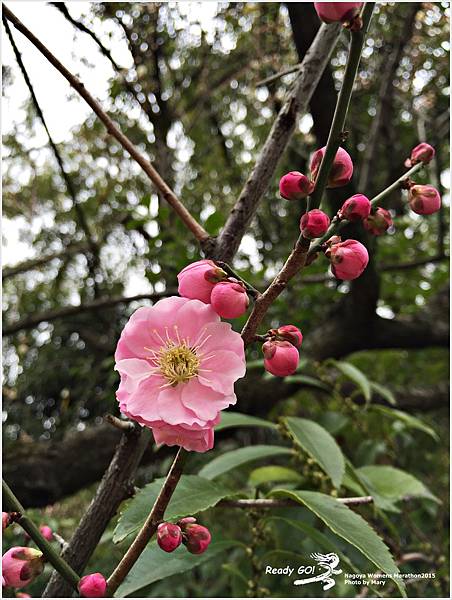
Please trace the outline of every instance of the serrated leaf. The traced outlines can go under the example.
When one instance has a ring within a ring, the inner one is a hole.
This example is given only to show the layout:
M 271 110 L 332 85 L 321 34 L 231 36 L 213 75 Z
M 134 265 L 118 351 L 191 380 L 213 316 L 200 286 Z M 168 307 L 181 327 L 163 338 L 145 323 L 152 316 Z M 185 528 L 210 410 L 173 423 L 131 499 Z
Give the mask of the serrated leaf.
M 273 429 L 276 429 L 276 425 L 270 421 L 237 412 L 228 412 L 226 411 L 222 413 L 221 422 L 215 427 L 215 431 L 220 431 L 230 427 L 254 426 L 265 427 Z
M 390 576 L 399 589 L 403 596 L 406 596 L 403 582 L 396 577 L 399 571 L 387 547 L 383 541 L 366 521 L 358 514 L 333 498 L 317 492 L 284 490 L 273 490 L 271 495 L 275 497 L 288 497 L 304 505 L 323 521 L 332 532 L 341 537 L 356 548 L 379 569 Z
M 156 542 L 151 542 L 142 553 L 130 572 L 114 594 L 115 597 L 120 598 L 126 597 L 159 580 L 188 571 L 212 559 L 235 546 L 239 543 L 228 539 L 227 541 L 212 542 L 206 552 L 200 555 L 194 555 L 189 553 L 183 545 L 170 554 L 164 552 L 157 546 Z
M 378 495 L 391 501 L 397 501 L 402 500 L 406 497 L 414 497 L 425 498 L 440 503 L 440 500 L 429 491 L 423 483 L 410 474 L 402 470 L 386 465 L 368 465 L 357 469 L 358 474 L 364 478 L 370 489 L 374 489 Z
M 418 418 L 399 410 L 388 407 L 377 405 L 372 405 L 370 409 L 384 416 L 402 421 L 407 427 L 420 430 L 431 436 L 435 441 L 439 441 L 439 436 L 431 427 Z
M 215 478 L 231 470 L 249 462 L 260 459 L 282 455 L 286 455 L 294 453 L 292 449 L 280 446 L 264 445 L 254 445 L 227 452 L 217 457 L 205 465 L 199 472 L 199 476 L 203 477 L 210 480 Z
M 195 475 L 183 475 L 171 499 L 165 512 L 165 518 L 170 520 L 189 515 L 194 515 L 216 505 L 223 498 L 234 493 L 231 489 Z M 113 540 L 116 543 L 120 542 L 132 533 L 138 530 L 143 524 L 151 509 L 164 482 L 164 478 L 160 478 L 145 486 L 128 502 L 122 511 L 115 529 Z
M 369 402 L 371 399 L 371 389 L 370 382 L 366 376 L 362 371 L 352 364 L 348 362 L 343 361 L 329 360 L 328 363 L 333 365 L 337 369 L 346 377 L 355 383 L 361 390 L 366 401 Z
M 295 442 L 313 458 L 331 479 L 335 487 L 339 488 L 341 484 L 345 469 L 345 461 L 341 450 L 332 436 L 322 427 L 317 423 L 310 420 L 293 417 L 287 417 L 285 421 L 291 436 Z
M 266 466 L 255 469 L 250 473 L 249 482 L 251 486 L 258 486 L 270 482 L 293 482 L 300 483 L 303 478 L 301 475 L 294 470 L 286 467 L 275 465 L 270 466 Z

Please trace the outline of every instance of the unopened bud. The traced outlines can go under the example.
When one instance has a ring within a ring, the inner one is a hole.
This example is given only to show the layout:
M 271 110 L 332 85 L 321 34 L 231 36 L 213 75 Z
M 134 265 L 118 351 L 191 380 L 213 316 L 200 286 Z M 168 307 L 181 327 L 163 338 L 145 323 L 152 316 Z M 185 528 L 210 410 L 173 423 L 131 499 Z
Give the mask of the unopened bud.
M 297 369 L 299 362 L 299 353 L 296 347 L 291 342 L 287 341 L 269 340 L 263 344 L 262 348 L 264 356 L 264 366 L 267 371 L 273 375 L 282 377 L 292 375 Z
M 353 222 L 365 219 L 369 216 L 371 209 L 371 204 L 368 198 L 362 194 L 356 194 L 345 201 L 338 214 L 340 218 L 343 218 Z
M 352 280 L 360 276 L 368 264 L 369 256 L 366 248 L 358 241 L 349 239 L 332 245 L 329 251 L 329 256 L 331 263 L 331 268 L 334 276 L 339 279 L 344 280 Z
M 11 521 L 10 516 L 8 512 L 2 512 L 2 530 L 4 530 L 10 525 Z
M 211 541 L 211 534 L 207 528 L 198 524 L 190 524 L 185 527 L 183 542 L 189 552 L 193 554 L 201 554 L 206 551 Z
M 283 176 L 280 180 L 279 185 L 280 194 L 284 199 L 291 200 L 300 200 L 305 198 L 312 193 L 314 186 L 313 182 L 309 180 L 306 176 L 301 173 L 296 171 L 292 171 Z
M 373 235 L 378 236 L 382 235 L 393 225 L 393 221 L 390 212 L 382 207 L 378 207 L 375 211 L 371 212 L 371 213 L 363 222 L 364 227 L 368 231 Z
M 362 6 L 362 2 L 319 2 L 314 4 L 315 9 L 319 17 L 323 22 L 328 23 L 338 22 L 347 23 L 352 22 L 354 18 L 356 18 Z
M 161 549 L 168 553 L 172 552 L 181 544 L 182 540 L 182 533 L 181 529 L 178 525 L 170 523 L 165 522 L 158 525 L 157 534 L 157 542 Z
M 303 336 L 300 330 L 296 326 L 292 325 L 284 325 L 275 330 L 271 330 L 281 340 L 289 342 L 298 348 L 301 346 L 303 340 Z
M 98 598 L 105 597 L 107 589 L 107 582 L 104 576 L 100 573 L 93 573 L 85 576 L 81 578 L 78 584 L 78 589 L 80 596 L 88 598 Z
M 300 231 L 305 238 L 311 239 L 320 237 L 326 233 L 330 224 L 330 220 L 327 214 L 318 209 L 314 209 L 307 212 L 301 217 L 300 224 Z
M 192 517 L 184 517 L 177 522 L 177 523 L 183 530 L 186 525 L 196 523 L 196 518 Z
M 52 541 L 54 536 L 53 537 L 53 532 L 51 528 L 49 526 L 45 525 L 41 526 L 40 526 L 39 530 L 42 536 L 48 541 Z
M 236 318 L 242 316 L 247 310 L 249 303 L 249 299 L 244 285 L 240 282 L 231 278 L 226 281 L 216 284 L 211 294 L 211 301 L 212 307 L 220 317 L 228 319 Z
M 44 566 L 44 558 L 41 551 L 33 548 L 25 547 L 13 547 L 4 554 L 2 558 L 2 574 L 4 579 L 5 585 L 16 588 L 20 588 L 25 586 L 32 582 L 43 570 Z
M 353 173 L 353 163 L 349 154 L 341 147 L 339 147 L 333 162 L 328 178 L 327 187 L 332 188 L 340 187 L 346 185 L 351 180 Z M 326 147 L 323 147 L 315 152 L 311 160 L 310 168 L 311 172 L 311 178 L 315 181 L 317 177 L 319 169 L 325 153 Z
M 441 198 L 439 192 L 432 185 L 412 185 L 409 190 L 409 203 L 411 210 L 420 215 L 428 215 L 437 212 L 441 206 Z
M 179 284 L 178 289 L 180 296 L 192 299 L 198 299 L 205 303 L 210 303 L 211 292 L 215 284 L 224 277 L 226 277 L 226 273 L 220 269 L 212 260 L 200 260 L 186 266 L 177 276 Z
M 411 152 L 410 158 L 405 161 L 405 166 L 410 167 L 420 162 L 427 164 L 430 162 L 435 155 L 435 149 L 430 145 L 426 143 L 419 143 Z

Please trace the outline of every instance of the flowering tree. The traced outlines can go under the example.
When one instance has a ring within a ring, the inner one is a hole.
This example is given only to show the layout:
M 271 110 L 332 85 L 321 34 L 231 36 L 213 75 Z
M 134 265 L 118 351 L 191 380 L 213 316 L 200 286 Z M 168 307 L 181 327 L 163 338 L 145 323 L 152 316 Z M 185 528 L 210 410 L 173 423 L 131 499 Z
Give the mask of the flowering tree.
M 7 551 L 2 562 L 6 586 L 22 588 L 39 575 L 46 560 L 56 569 L 44 596 L 61 596 L 70 586 L 84 597 L 123 596 L 137 591 L 161 577 L 160 569 L 167 576 L 195 567 L 208 556 L 244 546 L 233 540 L 217 540 L 202 522 L 202 513 L 209 508 L 248 511 L 253 541 L 244 549 L 252 568 L 248 578 L 239 573 L 250 597 L 270 593 L 259 584 L 263 563 L 258 551 L 270 518 L 288 519 L 278 510 L 307 511 L 373 565 L 374 570 L 386 574 L 401 595 L 406 592 L 396 559 L 374 528 L 351 507 L 372 504 L 381 519 L 408 495 L 439 501 L 418 479 L 389 465 L 354 466 L 335 439 L 333 428 L 299 416 L 285 416 L 277 423 L 243 414 L 235 390 L 237 381 L 244 377 L 256 344 L 261 346 L 264 371 L 274 377 L 300 377 L 300 356 L 311 333 L 299 323 L 277 322 L 269 316 L 276 301 L 304 272 L 327 260 L 331 267 L 331 278 L 344 282 L 359 280 L 366 273 L 375 238 L 397 229 L 397 219 L 383 204 L 395 190 L 405 190 L 408 208 L 418 215 L 430 215 L 441 210 L 441 197 L 436 187 L 415 180 L 434 158 L 436 149 L 424 141 L 404 150 L 405 170 L 372 198 L 366 197 L 365 183 L 342 201 L 336 210 L 327 215 L 325 199 L 329 191 L 349 185 L 354 173 L 354 158 L 347 150 L 347 117 L 353 89 L 374 8 L 372 3 L 315 3 L 316 15 L 324 22 L 298 68 L 292 89 L 288 92 L 247 181 L 218 235 L 212 236 L 162 177 L 166 166 L 151 163 L 82 84 L 10 10 L 4 7 L 5 27 L 11 37 L 10 24 L 25 35 L 91 107 L 114 140 L 128 152 L 197 243 L 203 257 L 184 266 L 177 275 L 177 293 L 153 294 L 154 305 L 137 308 L 125 325 L 115 350 L 115 367 L 121 378 L 116 394 L 122 418 L 108 416 L 110 423 L 122 432 L 121 441 L 92 502 L 68 545 L 64 544 L 61 555 L 53 548 L 53 532 L 37 528 L 6 483 L 4 526 L 17 521 L 41 550 L 18 546 Z M 258 290 L 249 275 L 230 265 L 267 189 L 274 177 L 277 163 L 291 139 L 299 114 L 306 112 L 342 30 L 350 37 L 346 64 L 335 109 L 324 145 L 314 152 L 305 174 L 292 170 L 278 179 L 281 203 L 287 202 L 298 213 L 299 235 L 289 242 L 292 247 L 269 283 Z M 121 513 L 114 534 L 114 542 L 131 541 L 111 574 L 81 575 L 104 530 L 127 493 L 152 432 L 155 444 L 178 447 L 165 479 L 157 479 L 135 493 Z M 197 455 L 214 449 L 215 433 L 231 427 L 259 427 L 272 431 L 273 443 L 241 448 L 198 463 Z M 224 485 L 213 481 L 249 461 L 289 455 L 304 464 L 301 475 L 295 468 L 268 465 L 254 471 L 253 485 Z M 386 388 L 373 384 L 352 364 L 332 360 L 331 367 L 353 382 L 369 405 L 373 391 L 390 397 Z M 358 570 L 339 546 L 300 517 L 289 521 L 329 552 L 333 547 L 352 573 Z M 91 251 L 91 268 L 96 271 L 95 242 L 85 217 L 81 220 Z M 196 474 L 185 474 L 192 458 L 199 467 Z M 246 314 L 246 320 L 240 333 L 233 325 Z M 388 478 L 394 481 L 397 493 L 386 491 Z M 24 327 L 24 321 L 9 327 L 9 334 Z M 349 236 L 352 227 L 361 241 Z M 412 426 L 427 429 L 414 419 Z M 397 418 L 410 420 L 401 412 Z M 387 406 L 380 413 L 389 416 Z

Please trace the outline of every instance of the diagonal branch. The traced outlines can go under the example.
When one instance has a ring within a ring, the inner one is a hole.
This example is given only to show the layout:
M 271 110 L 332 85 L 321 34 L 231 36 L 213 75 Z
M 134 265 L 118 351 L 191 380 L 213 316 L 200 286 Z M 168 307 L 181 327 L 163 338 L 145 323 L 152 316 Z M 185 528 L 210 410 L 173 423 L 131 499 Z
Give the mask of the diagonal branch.
M 66 68 L 49 50 L 6 6 L 2 5 L 4 15 L 48 60 L 63 76 L 88 104 L 104 124 L 109 132 L 140 166 L 145 173 L 186 226 L 202 246 L 208 246 L 210 236 L 185 207 L 176 195 L 147 158 L 141 154 L 127 136 L 123 134 L 119 128 L 103 109 L 99 102 L 87 91 L 83 83 Z
M 161 293 L 142 294 L 126 297 L 117 297 L 99 298 L 90 302 L 74 306 L 68 306 L 57 309 L 53 309 L 39 313 L 34 313 L 29 316 L 3 327 L 3 336 L 11 335 L 23 329 L 32 329 L 42 322 L 51 322 L 58 319 L 72 316 L 95 310 L 107 308 L 114 306 L 121 303 L 126 304 L 143 299 L 147 299 L 155 301 L 161 298 L 176 294 L 177 290 L 168 290 Z
M 259 202 L 266 191 L 279 161 L 294 131 L 297 115 L 305 112 L 337 41 L 339 36 L 340 26 L 334 25 L 322 25 L 310 49 L 307 53 L 299 69 L 299 74 L 292 90 L 284 103 L 261 151 L 256 163 L 243 188 L 237 201 L 228 218 L 224 228 L 218 239 L 213 253 L 215 259 L 220 257 L 229 263 L 239 247 L 241 240 L 255 213 Z

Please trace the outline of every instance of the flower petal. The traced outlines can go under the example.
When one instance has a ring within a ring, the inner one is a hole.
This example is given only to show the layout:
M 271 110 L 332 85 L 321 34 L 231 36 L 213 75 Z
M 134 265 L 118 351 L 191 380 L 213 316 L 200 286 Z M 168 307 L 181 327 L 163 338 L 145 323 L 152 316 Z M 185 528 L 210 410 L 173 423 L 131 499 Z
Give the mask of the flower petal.
M 227 396 L 222 393 L 219 393 L 210 388 L 203 385 L 195 379 L 192 379 L 183 386 L 181 399 L 183 404 L 197 415 L 201 419 L 208 421 L 216 418 L 221 410 L 236 402 L 236 396 L 233 394 Z
M 223 394 L 230 395 L 234 393 L 234 382 L 245 375 L 246 371 L 246 367 L 244 361 L 234 352 L 224 350 L 215 352 L 202 359 L 199 372 L 198 379 L 201 384 Z

